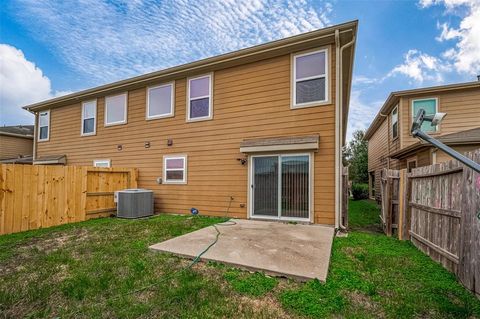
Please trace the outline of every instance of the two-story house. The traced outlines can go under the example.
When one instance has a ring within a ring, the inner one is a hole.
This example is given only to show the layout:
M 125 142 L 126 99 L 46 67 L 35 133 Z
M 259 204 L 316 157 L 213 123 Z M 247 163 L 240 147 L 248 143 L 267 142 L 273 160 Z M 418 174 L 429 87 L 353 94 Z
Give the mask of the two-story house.
M 35 164 L 65 163 L 71 165 L 134 167 L 139 169 L 138 187 L 154 190 L 156 212 L 189 213 L 191 208 L 197 208 L 201 214 L 222 216 L 227 212 L 230 217 L 304 221 L 338 226 L 341 195 L 341 149 L 345 139 L 357 23 L 353 21 L 155 72 L 30 105 L 24 108 L 35 114 Z
M 432 87 L 393 92 L 389 96 L 365 134 L 365 138 L 368 142 L 368 164 L 370 191 L 370 197 L 380 200 L 380 176 L 382 168 L 399 169 L 409 169 L 444 162 L 452 158 L 448 155 L 432 146 L 413 137 L 410 132 L 413 120 L 419 109 L 423 108 L 428 115 L 440 112 L 448 114 L 438 126 L 432 126 L 426 121 L 422 126 L 422 130 L 461 153 L 469 152 L 480 147 L 480 79 L 479 81 Z

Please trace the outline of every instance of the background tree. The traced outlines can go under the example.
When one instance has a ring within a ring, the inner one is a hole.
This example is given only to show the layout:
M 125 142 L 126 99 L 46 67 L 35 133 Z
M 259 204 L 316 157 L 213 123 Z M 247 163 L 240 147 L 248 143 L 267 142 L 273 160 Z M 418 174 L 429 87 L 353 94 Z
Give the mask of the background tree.
M 368 183 L 368 147 L 367 143 L 364 139 L 365 132 L 362 130 L 358 130 L 353 133 L 353 138 L 344 149 L 343 155 L 343 159 L 344 165 L 349 165 L 349 178 L 355 183 Z

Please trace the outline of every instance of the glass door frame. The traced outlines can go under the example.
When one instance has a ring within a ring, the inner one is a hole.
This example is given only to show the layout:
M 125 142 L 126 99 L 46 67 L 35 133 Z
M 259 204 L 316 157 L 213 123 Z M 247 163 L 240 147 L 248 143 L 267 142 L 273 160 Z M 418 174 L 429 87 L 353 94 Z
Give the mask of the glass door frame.
M 248 179 L 247 183 L 248 191 L 248 200 L 247 219 L 267 220 L 288 221 L 308 222 L 313 223 L 313 212 L 314 198 L 313 194 L 314 186 L 314 164 L 313 162 L 314 158 L 313 153 L 273 153 L 269 154 L 257 154 L 248 156 Z M 281 216 L 281 191 L 282 187 L 281 178 L 282 171 L 281 170 L 281 156 L 285 157 L 292 156 L 308 156 L 309 160 L 308 196 L 309 200 L 308 211 L 308 218 L 286 217 Z M 253 162 L 255 157 L 278 157 L 279 169 L 278 168 L 279 180 L 279 195 L 278 216 L 257 215 L 254 215 L 254 190 L 253 186 L 254 180 L 254 166 Z

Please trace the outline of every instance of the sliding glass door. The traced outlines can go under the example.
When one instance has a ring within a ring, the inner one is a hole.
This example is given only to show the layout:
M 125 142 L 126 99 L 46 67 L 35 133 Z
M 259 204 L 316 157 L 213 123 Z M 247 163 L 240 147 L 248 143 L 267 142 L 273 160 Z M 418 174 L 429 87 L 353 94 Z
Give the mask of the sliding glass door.
M 252 156 L 252 174 L 251 178 L 252 184 L 252 217 L 262 218 L 294 220 L 308 220 L 310 208 L 310 156 L 304 154 L 300 155 L 284 155 Z

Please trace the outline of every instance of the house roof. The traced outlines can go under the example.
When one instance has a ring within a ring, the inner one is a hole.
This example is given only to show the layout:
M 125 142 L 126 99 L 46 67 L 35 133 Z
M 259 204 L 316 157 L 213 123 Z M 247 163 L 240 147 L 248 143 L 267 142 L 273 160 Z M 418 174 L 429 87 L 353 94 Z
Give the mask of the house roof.
M 461 145 L 480 144 L 480 127 L 448 134 L 443 135 L 438 137 L 437 140 L 447 145 Z M 393 153 L 388 157 L 396 159 L 402 158 L 421 149 L 432 147 L 432 145 L 422 140 L 400 150 Z
M 34 161 L 33 159 L 33 164 L 36 165 L 40 164 L 44 165 L 53 164 L 61 164 L 65 165 L 66 163 L 66 155 L 51 155 L 47 156 L 37 157 Z
M 33 139 L 34 127 L 33 125 L 18 125 L 14 126 L 6 126 L 0 127 L 0 135 L 4 135 L 18 137 L 24 138 Z
M 262 60 L 335 43 L 337 34 L 342 45 L 351 42 L 356 36 L 358 24 L 358 19 L 344 23 L 282 39 L 197 61 L 134 77 L 70 94 L 26 106 L 23 108 L 33 113 L 46 109 L 50 109 L 80 102 L 85 100 L 135 89 L 163 81 L 167 82 L 175 79 L 213 71 Z M 353 62 L 355 43 L 344 50 L 339 60 L 343 61 L 341 69 L 343 83 L 341 83 L 343 105 L 341 106 L 343 113 L 343 140 L 345 140 L 352 76 Z
M 373 134 L 379 127 L 386 117 L 392 110 L 398 101 L 400 97 L 405 96 L 420 94 L 424 94 L 442 92 L 457 90 L 480 87 L 480 81 L 474 81 L 470 82 L 460 83 L 438 86 L 406 90 L 391 92 L 387 99 L 376 116 L 367 130 L 364 139 L 369 140 Z
M 0 163 L 7 164 L 32 164 L 33 162 L 33 156 L 25 156 L 23 157 L 19 157 L 7 159 L 1 160 Z

